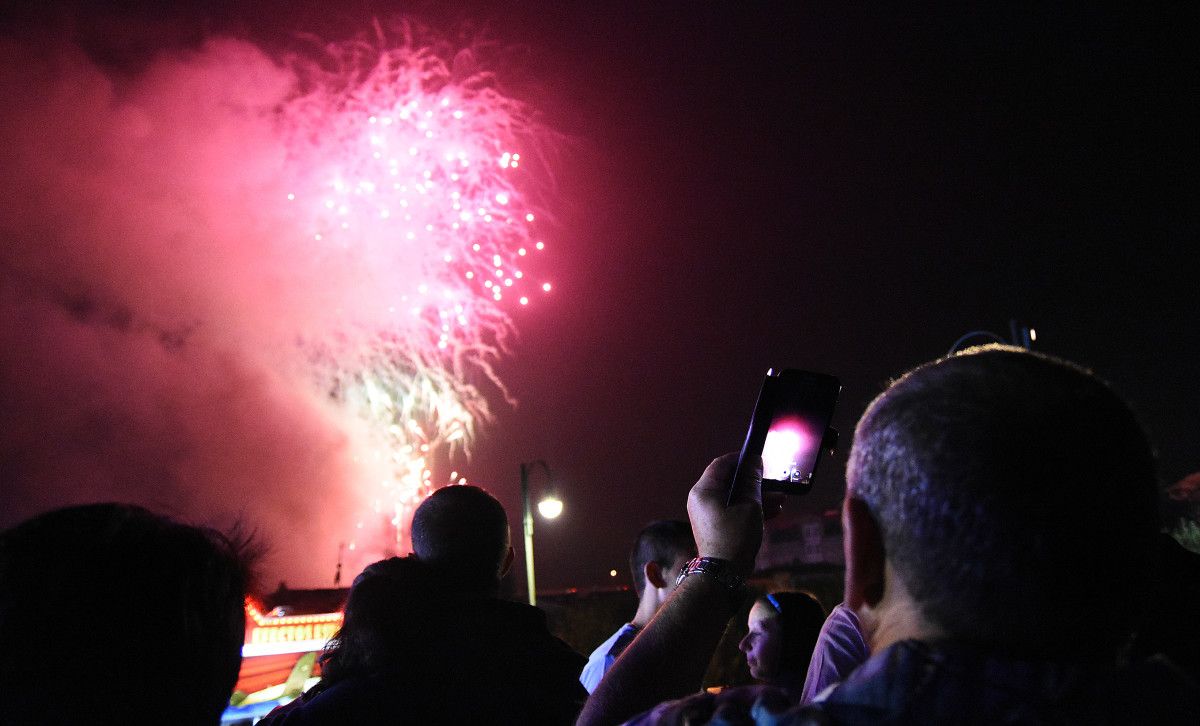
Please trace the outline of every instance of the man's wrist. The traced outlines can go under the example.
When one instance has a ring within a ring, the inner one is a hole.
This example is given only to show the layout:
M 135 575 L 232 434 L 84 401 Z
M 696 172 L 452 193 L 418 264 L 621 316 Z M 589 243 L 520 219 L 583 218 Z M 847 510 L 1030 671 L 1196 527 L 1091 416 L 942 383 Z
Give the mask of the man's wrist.
M 740 588 L 745 583 L 745 578 L 749 573 L 745 572 L 731 560 L 722 558 L 705 556 L 698 556 L 685 563 L 677 577 L 676 584 L 682 583 L 686 578 L 696 575 L 700 575 L 711 578 L 728 589 L 733 590 Z
M 677 580 L 676 594 L 682 595 L 689 600 L 696 598 L 720 603 L 721 607 L 708 607 L 708 611 L 722 618 L 732 617 L 744 602 L 749 590 L 741 577 L 732 578 L 718 577 L 711 568 L 698 569 L 689 567 L 694 560 L 683 567 Z

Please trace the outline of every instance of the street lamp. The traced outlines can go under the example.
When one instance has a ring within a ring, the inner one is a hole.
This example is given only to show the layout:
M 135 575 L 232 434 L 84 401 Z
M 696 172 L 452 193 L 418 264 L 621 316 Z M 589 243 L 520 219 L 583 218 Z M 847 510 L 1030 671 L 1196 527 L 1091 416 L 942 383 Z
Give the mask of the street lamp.
M 536 605 L 536 595 L 533 547 L 533 519 L 529 487 L 529 477 L 535 468 L 540 468 L 551 482 L 543 489 L 543 495 L 537 504 L 539 513 L 547 519 L 554 519 L 563 512 L 563 501 L 557 496 L 553 483 L 553 475 L 547 464 L 541 460 L 528 463 L 521 463 L 520 468 L 522 504 L 523 508 L 523 527 L 529 604 Z
M 564 506 L 563 502 L 552 489 L 544 494 L 542 499 L 538 503 L 538 511 L 545 519 L 555 519 L 562 513 Z

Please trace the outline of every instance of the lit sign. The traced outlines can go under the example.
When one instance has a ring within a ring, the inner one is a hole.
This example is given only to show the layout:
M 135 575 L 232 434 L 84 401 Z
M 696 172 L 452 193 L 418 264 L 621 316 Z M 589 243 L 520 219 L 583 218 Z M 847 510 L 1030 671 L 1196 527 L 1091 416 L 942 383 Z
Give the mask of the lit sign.
M 247 624 L 247 633 L 242 651 L 243 657 L 310 652 L 322 650 L 327 642 L 336 634 L 343 620 L 343 614 L 339 612 L 319 614 L 275 617 L 263 614 L 255 604 L 247 600 L 246 604 Z
M 247 642 L 251 644 L 274 643 L 319 640 L 327 640 L 333 637 L 340 626 L 340 617 L 338 622 L 313 623 L 301 625 L 270 625 L 255 627 L 250 632 L 250 636 Z

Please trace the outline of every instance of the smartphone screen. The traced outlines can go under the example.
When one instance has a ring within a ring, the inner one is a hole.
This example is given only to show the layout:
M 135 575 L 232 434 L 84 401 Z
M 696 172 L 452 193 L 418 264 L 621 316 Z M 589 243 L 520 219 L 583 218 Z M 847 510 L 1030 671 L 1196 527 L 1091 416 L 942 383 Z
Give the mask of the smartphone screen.
M 841 385 L 835 377 L 824 374 L 788 369 L 773 376 L 770 372 L 764 381 L 738 465 L 739 475 L 744 466 L 752 466 L 754 458 L 761 455 L 763 462 L 763 489 L 795 494 L 807 493 L 812 487 L 813 477 L 820 459 Z

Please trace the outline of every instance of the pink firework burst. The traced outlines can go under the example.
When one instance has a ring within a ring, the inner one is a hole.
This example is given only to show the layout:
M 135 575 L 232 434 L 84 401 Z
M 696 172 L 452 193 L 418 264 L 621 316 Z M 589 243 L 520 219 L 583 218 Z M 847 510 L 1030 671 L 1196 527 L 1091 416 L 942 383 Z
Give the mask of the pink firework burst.
M 374 514 L 384 516 L 398 547 L 404 547 L 402 532 L 414 506 L 442 479 L 433 474 L 440 457 L 468 449 L 477 421 L 490 419 L 488 398 L 476 384 L 485 379 L 507 398 L 492 366 L 513 326 L 510 312 L 552 289 L 533 262 L 546 245 L 537 235 L 538 215 L 528 197 L 533 185 L 526 146 L 536 146 L 544 135 L 524 105 L 498 91 L 492 75 L 480 72 L 457 72 L 432 49 L 412 42 L 387 51 L 360 44 L 333 47 L 337 70 L 300 63 L 300 77 L 310 81 L 312 90 L 289 101 L 281 111 L 292 177 L 286 193 L 292 227 L 305 236 L 297 248 L 312 256 L 311 264 L 357 278 L 351 303 L 340 307 L 335 334 L 309 341 L 324 384 L 367 425 L 372 445 L 369 463 L 387 471 L 370 497 Z

